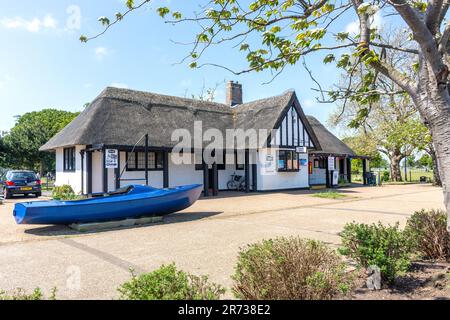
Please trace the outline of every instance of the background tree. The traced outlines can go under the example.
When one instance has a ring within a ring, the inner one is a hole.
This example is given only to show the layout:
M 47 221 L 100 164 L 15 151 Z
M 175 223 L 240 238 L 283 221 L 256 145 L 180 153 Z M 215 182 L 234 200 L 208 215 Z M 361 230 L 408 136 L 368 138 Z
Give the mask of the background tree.
M 404 158 L 412 155 L 416 151 L 421 150 L 428 146 L 431 138 L 428 130 L 421 122 L 413 106 L 406 102 L 404 97 L 399 96 L 398 99 L 390 97 L 392 101 L 388 102 L 379 101 L 371 104 L 371 116 L 366 118 L 356 126 L 356 137 L 360 140 L 360 144 L 368 147 L 360 151 L 375 158 L 377 153 L 380 152 L 388 158 L 390 163 L 390 176 L 393 181 L 402 181 L 400 163 Z M 361 108 L 367 108 L 355 102 L 350 102 L 342 112 L 339 108 L 330 118 L 330 122 L 334 125 L 338 125 L 345 128 L 350 127 L 355 127 L 354 123 L 361 113 Z M 372 150 L 369 155 L 367 148 Z
M 50 171 L 54 169 L 55 163 L 54 154 L 39 151 L 39 148 L 75 118 L 79 113 L 75 113 L 53 109 L 44 109 L 40 111 L 26 113 L 19 117 L 15 125 L 8 134 L 4 136 L 3 140 L 6 151 L 6 157 L 5 161 L 8 167 L 15 169 L 27 169 L 39 171 L 43 175 L 46 171 Z
M 417 164 L 422 167 L 424 168 L 431 169 L 433 168 L 433 163 L 432 159 L 430 155 L 425 153 L 418 159 Z
M 249 2 L 238 0 L 210 0 L 191 16 L 185 17 L 178 11 L 171 12 L 167 7 L 157 8 L 161 17 L 170 17 L 168 23 L 192 23 L 197 29 L 189 54 L 190 66 L 194 68 L 210 65 L 220 66 L 236 74 L 254 71 L 272 70 L 277 74 L 283 71 L 286 66 L 297 64 L 303 56 L 316 52 L 322 51 L 327 53 L 324 62 L 336 62 L 336 66 L 346 72 L 349 78 L 353 77 L 357 66 L 362 64 L 367 67 L 367 77 L 356 90 L 330 91 L 329 95 L 335 99 L 342 97 L 350 98 L 367 105 L 379 99 L 382 92 L 378 89 L 376 81 L 377 75 L 381 74 L 390 79 L 409 96 L 419 112 L 423 121 L 430 131 L 443 186 L 444 200 L 449 215 L 450 213 L 450 135 L 449 53 L 450 22 L 444 21 L 450 4 L 443 0 L 388 0 L 256 0 Z M 243 70 L 235 71 L 228 67 L 215 63 L 199 63 L 205 51 L 213 45 L 222 45 L 230 40 L 244 52 L 249 63 L 249 67 Z M 380 36 L 373 26 L 373 22 L 375 14 L 382 14 L 386 17 L 393 17 L 398 28 L 405 28 L 405 32 L 410 34 L 410 46 L 399 47 Z M 414 66 L 417 77 L 417 81 L 405 70 L 394 68 L 383 60 L 383 55 L 390 50 L 413 53 L 416 61 Z M 80 40 L 85 42 L 101 35 L 131 12 L 138 9 L 151 1 L 146 0 L 136 4 L 134 0 L 126 0 L 126 13 L 116 13 L 113 20 L 103 16 L 99 19 L 106 29 L 94 37 L 81 36 Z M 338 21 L 352 21 L 353 17 L 357 18 L 359 29 L 357 36 L 341 31 Z
M 4 143 L 3 132 L 0 132 L 0 168 L 5 167 L 6 152 L 6 148 Z

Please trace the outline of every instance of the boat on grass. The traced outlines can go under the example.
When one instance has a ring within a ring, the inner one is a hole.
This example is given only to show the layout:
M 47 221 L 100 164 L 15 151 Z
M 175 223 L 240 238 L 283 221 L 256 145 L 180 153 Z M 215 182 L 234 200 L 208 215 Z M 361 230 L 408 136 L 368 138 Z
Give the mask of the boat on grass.
M 64 224 L 102 222 L 152 216 L 162 216 L 185 209 L 192 205 L 199 197 L 202 191 L 202 185 L 196 184 L 170 188 L 160 189 L 142 185 L 130 185 L 110 193 L 94 195 L 90 198 L 80 200 L 64 201 L 53 200 L 49 201 L 40 201 L 16 203 L 13 214 L 17 224 Z

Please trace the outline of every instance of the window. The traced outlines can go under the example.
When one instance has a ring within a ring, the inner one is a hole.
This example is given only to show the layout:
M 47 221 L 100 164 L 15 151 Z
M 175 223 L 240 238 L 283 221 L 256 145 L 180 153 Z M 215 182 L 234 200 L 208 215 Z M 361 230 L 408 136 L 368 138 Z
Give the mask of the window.
M 327 159 L 323 158 L 318 158 L 320 159 L 314 159 L 314 168 L 325 169 L 327 168 Z
M 292 150 L 280 150 L 278 153 L 278 171 L 299 171 L 299 160 L 298 153 Z
M 64 148 L 63 151 L 63 163 L 64 161 L 63 170 L 66 172 L 74 172 L 75 170 L 75 147 L 70 147 L 72 148 Z
M 128 151 L 126 155 L 127 162 L 126 171 L 145 171 L 145 152 L 138 152 L 128 153 Z M 163 170 L 163 152 L 148 152 L 148 170 Z

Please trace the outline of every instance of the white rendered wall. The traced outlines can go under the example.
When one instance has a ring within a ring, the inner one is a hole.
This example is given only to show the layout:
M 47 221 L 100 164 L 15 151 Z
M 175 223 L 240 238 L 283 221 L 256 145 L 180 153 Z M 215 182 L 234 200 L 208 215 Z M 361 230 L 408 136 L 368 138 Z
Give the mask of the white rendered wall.
M 75 193 L 81 193 L 81 184 L 82 180 L 81 175 L 81 158 L 80 151 L 86 147 L 80 145 L 75 147 L 76 148 L 75 153 L 75 172 L 64 172 L 63 167 L 64 169 L 64 161 L 63 152 L 64 148 L 58 148 L 55 150 L 56 158 L 56 179 L 55 184 L 56 186 L 67 185 L 71 186 Z
M 193 154 L 185 154 L 185 157 L 190 159 L 186 163 L 176 164 L 179 160 L 171 153 L 169 153 L 169 187 L 173 187 L 182 185 L 195 184 L 203 184 L 203 170 L 195 170 L 195 165 L 194 158 Z
M 92 152 L 92 192 L 94 193 L 98 193 L 103 192 L 103 153 L 100 151 L 96 151 Z
M 305 188 L 309 188 L 308 173 L 308 154 L 299 154 L 299 159 L 303 159 L 306 160 L 306 165 L 300 166 L 298 172 L 278 172 L 277 167 L 277 157 L 276 148 L 264 149 L 259 150 L 258 176 L 257 178 L 258 190 L 261 191 L 282 189 Z M 273 163 L 271 164 L 267 157 L 273 157 Z

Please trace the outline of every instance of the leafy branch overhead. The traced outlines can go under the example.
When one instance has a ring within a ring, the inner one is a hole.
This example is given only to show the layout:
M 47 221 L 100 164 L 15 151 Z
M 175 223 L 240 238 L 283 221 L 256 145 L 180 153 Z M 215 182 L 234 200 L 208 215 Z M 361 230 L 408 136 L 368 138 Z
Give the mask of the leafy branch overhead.
M 237 75 L 254 71 L 270 70 L 276 77 L 286 66 L 297 64 L 301 58 L 314 52 L 323 51 L 327 53 L 322 61 L 326 64 L 333 63 L 351 78 L 355 76 L 355 71 L 365 64 L 366 73 L 357 87 L 347 88 L 333 88 L 329 90 L 316 89 L 324 97 L 318 101 L 327 102 L 351 99 L 361 104 L 370 104 L 378 101 L 382 95 L 403 94 L 410 94 L 415 79 L 405 74 L 404 70 L 395 69 L 383 60 L 388 49 L 414 56 L 417 61 L 419 50 L 410 38 L 407 43 L 394 43 L 387 41 L 373 25 L 374 15 L 384 10 L 389 14 L 396 14 L 397 7 L 394 2 L 352 0 L 351 1 L 315 0 L 256 0 L 248 4 L 235 0 L 211 0 L 190 16 L 183 16 L 180 12 L 165 6 L 156 9 L 157 13 L 169 24 L 194 23 L 198 29 L 191 43 L 192 48 L 182 62 L 188 61 L 190 68 L 200 68 L 206 66 L 214 66 L 223 68 Z M 249 66 L 242 70 L 233 70 L 230 66 L 209 62 L 202 62 L 202 58 L 207 49 L 214 45 L 219 45 L 226 42 L 231 42 L 233 46 L 244 54 Z M 103 34 L 111 27 L 122 20 L 125 16 L 151 2 L 147 0 L 136 3 L 132 0 L 127 0 L 125 13 L 116 13 L 114 19 L 100 16 L 99 21 L 105 29 L 93 37 L 80 36 L 80 40 L 84 42 L 94 39 Z M 347 32 L 335 32 L 337 21 L 347 18 L 353 12 L 360 20 L 360 34 L 354 35 Z M 396 92 L 387 92 L 379 89 L 376 85 L 380 72 L 388 77 L 394 77 L 399 87 Z M 427 3 L 413 1 L 404 3 L 418 14 L 423 14 L 427 9 Z M 360 117 L 369 115 L 361 113 Z M 418 62 L 416 62 L 416 75 Z

